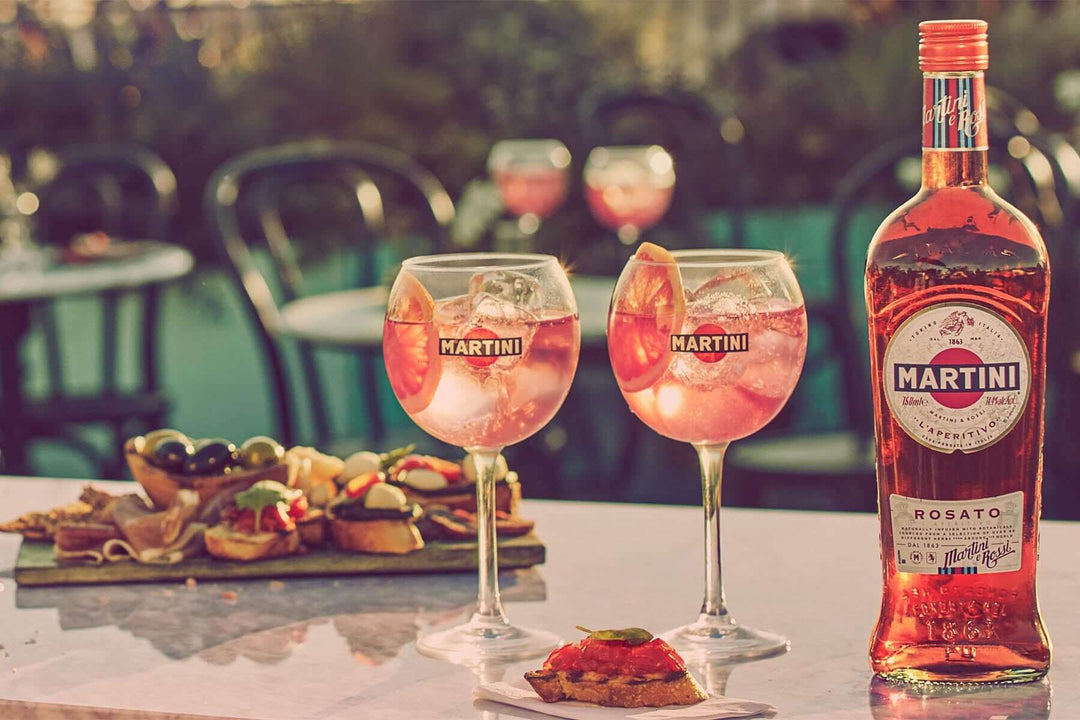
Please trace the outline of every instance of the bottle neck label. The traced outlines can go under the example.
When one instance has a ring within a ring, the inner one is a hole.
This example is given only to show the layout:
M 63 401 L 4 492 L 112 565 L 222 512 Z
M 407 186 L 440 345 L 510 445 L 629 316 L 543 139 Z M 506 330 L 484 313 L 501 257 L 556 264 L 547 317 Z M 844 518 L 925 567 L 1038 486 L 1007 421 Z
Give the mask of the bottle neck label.
M 988 146 L 985 94 L 985 85 L 983 72 L 960 74 L 924 74 L 924 97 L 922 109 L 923 149 L 959 151 L 971 150 L 984 152 Z

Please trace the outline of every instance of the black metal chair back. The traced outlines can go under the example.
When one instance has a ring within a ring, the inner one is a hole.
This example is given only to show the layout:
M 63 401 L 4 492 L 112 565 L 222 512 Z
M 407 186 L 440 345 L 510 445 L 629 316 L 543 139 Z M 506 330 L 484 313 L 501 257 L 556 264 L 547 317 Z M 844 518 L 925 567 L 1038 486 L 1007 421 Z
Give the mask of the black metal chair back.
M 435 251 L 446 247 L 455 211 L 448 192 L 434 175 L 403 153 L 384 147 L 360 142 L 316 141 L 292 143 L 254 150 L 233 159 L 217 169 L 207 186 L 204 202 L 212 230 L 243 291 L 258 333 L 274 388 L 275 407 L 279 438 L 286 443 L 296 442 L 295 404 L 290 392 L 286 365 L 279 342 L 281 323 L 278 303 L 247 242 L 252 233 L 245 223 L 241 203 L 246 196 L 251 196 L 251 212 L 268 248 L 284 301 L 292 300 L 303 294 L 303 273 L 283 218 L 282 201 L 297 184 L 316 183 L 343 191 L 351 198 L 352 211 L 348 223 L 357 246 L 365 255 L 357 285 L 375 285 L 373 249 L 384 220 L 383 195 L 372 176 L 388 176 L 399 182 L 423 208 L 423 224 Z M 316 441 L 323 444 L 332 435 L 311 344 L 302 342 L 298 344 L 303 377 L 309 394 Z M 361 372 L 375 438 L 382 436 L 384 426 L 380 409 L 376 360 L 369 351 L 361 354 Z
M 138 146 L 105 144 L 66 147 L 55 151 L 59 165 L 54 176 L 39 190 L 38 236 L 45 244 L 64 245 L 79 231 L 102 231 L 114 238 L 167 241 L 171 222 L 177 208 L 176 179 L 168 165 L 154 153 Z M 120 386 L 117 358 L 121 351 L 120 304 L 125 291 L 102 292 L 101 398 L 82 398 L 79 421 L 111 423 L 115 452 L 101 459 L 92 446 L 64 429 L 70 404 L 62 400 L 72 394 L 63 372 L 63 349 L 53 301 L 38 303 L 34 310 L 35 321 L 43 332 L 47 371 L 47 401 L 38 405 L 38 420 L 45 430 L 52 420 L 58 429 L 55 436 L 101 464 L 103 477 L 119 477 L 122 472 L 121 449 L 127 423 L 136 419 L 146 425 L 163 425 L 168 403 L 160 396 L 157 349 L 158 287 L 151 285 L 134 292 L 140 303 L 138 388 L 125 402 L 115 396 Z
M 590 148 L 605 145 L 659 145 L 665 148 L 675 159 L 676 181 L 672 207 L 660 226 L 670 224 L 678 228 L 677 242 L 688 247 L 706 247 L 712 244 L 704 224 L 706 213 L 713 207 L 727 207 L 731 220 L 731 245 L 738 247 L 743 244 L 743 201 L 739 194 L 740 183 L 734 183 L 727 197 L 722 196 L 717 178 L 736 172 L 741 162 L 739 143 L 726 143 L 720 132 L 721 121 L 711 106 L 699 95 L 675 89 L 657 93 L 640 88 L 627 91 L 605 92 L 585 96 L 579 104 L 578 115 L 583 135 Z

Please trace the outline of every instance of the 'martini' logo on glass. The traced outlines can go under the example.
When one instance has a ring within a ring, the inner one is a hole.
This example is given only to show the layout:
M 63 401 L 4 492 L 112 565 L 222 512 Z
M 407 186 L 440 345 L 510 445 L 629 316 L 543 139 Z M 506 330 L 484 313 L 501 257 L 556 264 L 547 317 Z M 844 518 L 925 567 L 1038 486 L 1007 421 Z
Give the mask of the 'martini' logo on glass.
M 455 356 L 462 357 L 471 365 L 478 367 L 486 367 L 494 363 L 501 357 L 522 355 L 523 349 L 522 337 L 501 337 L 492 331 L 484 328 L 476 328 L 459 338 L 439 338 L 439 355 L 444 356 Z
M 739 352 L 747 352 L 749 348 L 749 333 L 727 333 L 722 326 L 712 323 L 705 323 L 697 328 L 692 334 L 671 334 L 670 339 L 670 348 L 672 352 L 687 353 L 693 353 L 697 359 L 707 363 L 714 363 L 723 359 L 728 353 Z

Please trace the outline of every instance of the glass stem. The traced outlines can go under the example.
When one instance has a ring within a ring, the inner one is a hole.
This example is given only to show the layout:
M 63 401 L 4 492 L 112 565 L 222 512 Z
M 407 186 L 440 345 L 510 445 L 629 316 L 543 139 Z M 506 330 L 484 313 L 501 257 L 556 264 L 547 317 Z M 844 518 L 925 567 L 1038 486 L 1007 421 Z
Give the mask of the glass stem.
M 701 610 L 702 620 L 726 620 L 728 613 L 725 603 L 722 579 L 720 523 L 720 510 L 723 461 L 729 443 L 695 444 L 701 465 L 705 527 L 705 593 Z
M 496 537 L 495 494 L 495 464 L 499 451 L 474 451 L 470 451 L 477 473 L 477 511 L 479 588 L 477 608 L 472 621 L 488 624 L 508 624 L 501 603 L 498 581 L 498 563 Z

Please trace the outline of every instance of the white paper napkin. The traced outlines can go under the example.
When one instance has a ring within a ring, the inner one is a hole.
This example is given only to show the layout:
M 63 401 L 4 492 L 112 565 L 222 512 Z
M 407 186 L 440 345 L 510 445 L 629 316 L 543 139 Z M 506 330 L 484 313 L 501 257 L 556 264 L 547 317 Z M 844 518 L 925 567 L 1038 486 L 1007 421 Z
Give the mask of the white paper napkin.
M 562 701 L 554 703 L 545 703 L 530 687 L 498 682 L 478 686 L 473 693 L 476 698 L 500 703 L 551 716 L 573 720 L 722 720 L 728 718 L 744 718 L 756 716 L 769 717 L 776 713 L 776 708 L 769 704 L 721 696 L 715 696 L 694 705 L 659 708 L 612 708 L 574 701 Z

